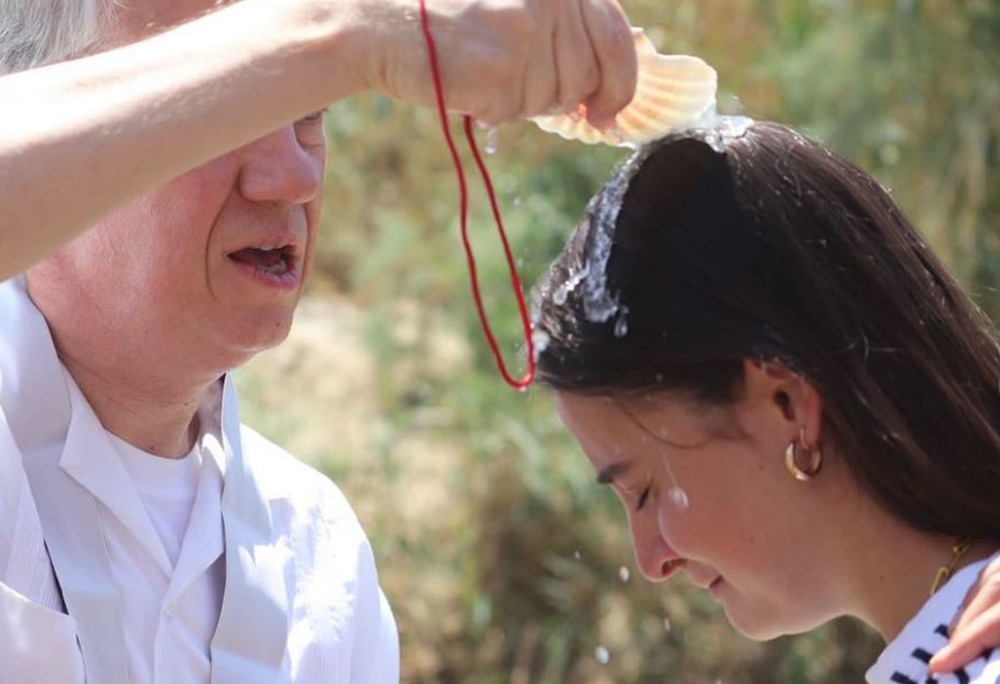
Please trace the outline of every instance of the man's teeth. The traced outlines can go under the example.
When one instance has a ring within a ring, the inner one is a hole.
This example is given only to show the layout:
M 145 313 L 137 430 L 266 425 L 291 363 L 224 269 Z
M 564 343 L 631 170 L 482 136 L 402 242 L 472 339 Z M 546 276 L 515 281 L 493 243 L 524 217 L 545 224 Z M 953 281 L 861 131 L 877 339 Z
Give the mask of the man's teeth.
M 265 265 L 259 266 L 260 269 L 273 274 L 282 274 L 286 272 L 288 268 L 287 264 L 283 259 L 270 265 Z

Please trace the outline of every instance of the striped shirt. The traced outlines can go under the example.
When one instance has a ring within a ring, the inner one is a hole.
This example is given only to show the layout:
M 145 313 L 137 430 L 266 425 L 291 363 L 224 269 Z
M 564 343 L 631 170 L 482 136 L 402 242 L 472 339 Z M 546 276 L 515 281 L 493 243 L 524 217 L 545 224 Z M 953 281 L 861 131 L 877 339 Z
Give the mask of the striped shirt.
M 885 649 L 866 675 L 869 684 L 1000 684 L 1000 648 L 987 649 L 974 661 L 950 674 L 932 676 L 927 665 L 933 654 L 948 642 L 948 626 L 958 611 L 968 590 L 972 587 L 981 571 L 992 559 L 986 559 L 967 566 L 961 570 L 943 587 L 928 600 L 917 614 Z

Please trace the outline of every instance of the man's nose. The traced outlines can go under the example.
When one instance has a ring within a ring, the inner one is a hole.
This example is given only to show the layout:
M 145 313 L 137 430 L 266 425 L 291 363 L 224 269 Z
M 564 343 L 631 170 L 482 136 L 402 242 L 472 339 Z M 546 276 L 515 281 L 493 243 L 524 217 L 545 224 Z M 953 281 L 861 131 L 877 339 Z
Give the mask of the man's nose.
M 322 187 L 323 165 L 322 152 L 317 155 L 314 151 L 303 149 L 296 137 L 294 127 L 290 125 L 267 136 L 261 138 L 241 148 L 241 169 L 239 179 L 239 191 L 246 199 L 257 202 L 266 202 L 284 205 L 304 204 L 316 198 Z
M 664 580 L 668 576 L 669 561 L 675 560 L 678 556 L 665 540 L 659 526 L 655 510 L 630 511 L 630 526 L 637 565 L 645 578 L 651 581 L 656 582 Z

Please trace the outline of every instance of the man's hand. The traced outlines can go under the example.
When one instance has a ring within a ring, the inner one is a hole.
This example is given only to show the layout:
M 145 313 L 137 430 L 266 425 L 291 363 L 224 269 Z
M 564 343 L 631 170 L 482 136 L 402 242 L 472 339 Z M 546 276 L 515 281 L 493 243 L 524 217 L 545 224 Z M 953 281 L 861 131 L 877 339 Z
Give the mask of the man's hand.
M 636 55 L 629 23 L 617 0 L 427 0 L 427 9 L 440 63 L 447 108 L 492 124 L 585 106 L 588 120 L 599 126 L 607 124 L 633 97 L 636 80 Z M 358 0 L 352 9 L 366 24 L 364 31 L 370 51 L 366 63 L 368 87 L 414 104 L 432 107 L 434 98 L 427 48 L 420 24 L 419 0 Z
M 951 641 L 934 655 L 930 662 L 932 672 L 941 673 L 951 672 L 978 658 L 984 650 L 1000 646 L 1000 556 L 997 556 L 983 571 L 965 599 L 965 606 L 951 630 Z

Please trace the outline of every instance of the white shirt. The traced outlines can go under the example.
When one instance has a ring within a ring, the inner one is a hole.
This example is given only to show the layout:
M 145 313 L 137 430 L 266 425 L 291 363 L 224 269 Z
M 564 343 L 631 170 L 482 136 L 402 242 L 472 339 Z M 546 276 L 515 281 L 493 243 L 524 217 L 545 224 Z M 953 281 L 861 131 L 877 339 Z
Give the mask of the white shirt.
M 117 453 L 140 499 L 172 568 L 176 567 L 191 515 L 203 470 L 203 464 L 200 443 L 196 443 L 187 455 L 181 458 L 164 458 L 144 451 L 108 432 L 109 440 Z M 219 485 L 219 494 L 221 499 L 221 479 Z
M 329 480 L 239 423 L 234 387 L 227 381 L 207 423 L 216 427 L 216 454 L 207 454 L 202 441 L 203 467 L 187 533 L 174 566 L 109 438 L 72 382 L 67 382 L 43 318 L 27 297 L 22 277 L 0 284 L 0 573 L 0 682 L 83 683 L 108 684 L 143 681 L 129 654 L 133 630 L 139 629 L 153 648 L 134 642 L 149 658 L 155 682 L 181 682 L 171 664 L 192 654 L 209 652 L 211 684 L 387 684 L 398 682 L 398 639 L 392 615 L 379 587 L 370 546 L 345 498 Z M 184 605 L 211 605 L 218 602 L 216 629 L 192 639 L 171 630 L 171 615 L 193 625 Z M 206 573 L 225 577 L 222 599 L 196 595 Z M 198 519 L 211 522 L 194 534 Z M 189 553 L 191 538 L 201 547 Z M 142 571 L 128 567 L 139 559 Z M 60 581 L 55 583 L 48 556 Z
M 884 650 L 876 662 L 866 673 L 866 679 L 871 684 L 995 684 L 1000 681 L 1000 649 L 987 649 L 980 658 L 951 674 L 930 676 L 927 664 L 932 656 L 948 642 L 948 626 L 957 613 L 966 594 L 990 559 L 986 559 L 964 567 L 930 598 L 900 633 Z
M 209 684 L 211 672 L 210 643 L 218 622 L 225 585 L 221 501 L 225 455 L 217 429 L 203 430 L 194 449 L 184 460 L 163 459 L 144 452 L 106 432 L 112 458 L 94 460 L 100 478 L 113 483 L 115 496 L 104 501 L 101 516 L 113 580 L 119 594 L 130 598 L 122 604 L 131 684 L 152 684 L 177 682 Z M 88 405 L 70 377 L 72 411 L 89 411 Z M 208 401 L 209 406 L 221 402 L 221 385 Z M 117 520 L 129 520 L 131 524 L 117 524 Z

